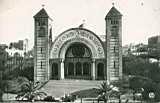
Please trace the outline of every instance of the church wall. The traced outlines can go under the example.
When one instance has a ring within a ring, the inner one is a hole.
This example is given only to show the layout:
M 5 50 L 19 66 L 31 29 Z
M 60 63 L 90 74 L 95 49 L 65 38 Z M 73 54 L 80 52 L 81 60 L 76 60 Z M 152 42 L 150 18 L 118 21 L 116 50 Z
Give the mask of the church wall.
M 106 51 L 107 63 L 107 75 L 108 75 L 107 77 L 109 81 L 119 80 L 119 79 L 122 75 L 122 39 L 121 34 L 122 36 L 121 29 L 121 16 L 110 16 L 106 18 L 106 39 L 107 43 L 106 41 L 107 47 Z
M 77 59 L 80 60 L 84 60 L 79 62 L 81 62 L 82 66 L 85 61 L 86 60 L 91 60 L 87 62 L 89 62 L 91 66 L 91 71 L 90 75 L 93 80 L 98 79 L 106 79 L 110 81 L 115 80 L 119 80 L 120 77 L 122 77 L 122 26 L 121 15 L 117 14 L 115 16 L 115 13 L 119 12 L 113 7 L 107 15 L 109 14 L 110 15 L 105 18 L 106 22 L 106 41 L 102 41 L 96 34 L 89 30 L 84 28 L 72 28 L 67 30 L 62 33 L 55 39 L 53 43 L 52 44 L 52 39 L 50 34 L 51 32 L 51 28 L 50 19 L 47 14 L 42 8 L 41 12 L 37 14 L 39 15 L 40 13 L 42 17 L 38 16 L 36 17 L 35 15 L 35 29 L 34 58 L 34 80 L 37 81 L 46 81 L 50 79 L 65 79 L 65 65 L 66 61 L 64 60 L 67 60 L 65 56 L 66 52 L 70 45 L 74 44 L 75 43 L 81 43 L 85 45 L 90 49 L 92 56 L 87 59 Z M 53 66 L 58 69 L 53 71 Z M 81 75 L 83 76 L 83 70 L 82 71 Z M 74 59 L 70 61 L 71 63 Z M 78 77 L 79 75 L 80 74 L 76 75 Z M 76 61 L 73 62 L 76 63 Z
M 35 48 L 34 55 L 34 75 L 35 73 L 34 78 L 34 80 L 37 81 L 47 81 L 48 79 L 48 73 L 47 68 L 49 68 L 49 52 L 48 37 L 48 19 L 46 18 L 35 18 L 35 43 L 34 50 Z M 44 25 L 39 24 L 43 21 Z M 43 28 L 43 31 L 40 31 L 41 28 Z

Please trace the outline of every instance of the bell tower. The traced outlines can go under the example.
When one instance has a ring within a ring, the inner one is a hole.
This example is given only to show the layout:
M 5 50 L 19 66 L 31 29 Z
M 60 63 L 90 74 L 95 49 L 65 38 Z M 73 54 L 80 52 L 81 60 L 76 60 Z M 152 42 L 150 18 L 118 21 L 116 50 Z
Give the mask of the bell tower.
M 113 6 L 108 13 L 105 18 L 106 24 L 106 47 L 107 45 L 106 53 L 107 75 L 107 80 L 111 81 L 115 81 L 119 80 L 122 76 L 122 15 L 114 6 L 113 4 Z
M 35 83 L 37 81 L 43 82 L 49 80 L 49 44 L 50 46 L 49 41 L 49 36 L 51 32 L 51 24 L 50 24 L 52 20 L 49 17 L 47 13 L 43 7 L 34 17 L 34 79 Z

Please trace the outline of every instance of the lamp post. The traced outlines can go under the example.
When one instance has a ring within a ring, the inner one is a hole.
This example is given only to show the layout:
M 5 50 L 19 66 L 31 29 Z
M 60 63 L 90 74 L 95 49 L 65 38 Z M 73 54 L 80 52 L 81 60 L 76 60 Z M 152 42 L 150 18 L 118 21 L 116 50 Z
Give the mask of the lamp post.
M 151 102 L 153 102 L 155 97 L 155 93 L 154 92 L 150 92 L 149 95 L 150 100 L 151 98 Z
M 142 89 L 141 87 L 141 98 L 140 96 L 141 100 L 141 103 L 142 103 L 143 95 L 142 94 L 144 91 L 143 87 Z

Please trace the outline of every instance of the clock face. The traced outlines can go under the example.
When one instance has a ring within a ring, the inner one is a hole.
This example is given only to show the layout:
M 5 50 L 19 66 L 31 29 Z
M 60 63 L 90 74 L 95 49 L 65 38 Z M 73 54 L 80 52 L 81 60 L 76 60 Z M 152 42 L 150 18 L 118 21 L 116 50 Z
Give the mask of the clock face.
M 45 28 L 44 27 L 40 27 L 39 34 L 38 36 L 41 37 L 45 37 Z

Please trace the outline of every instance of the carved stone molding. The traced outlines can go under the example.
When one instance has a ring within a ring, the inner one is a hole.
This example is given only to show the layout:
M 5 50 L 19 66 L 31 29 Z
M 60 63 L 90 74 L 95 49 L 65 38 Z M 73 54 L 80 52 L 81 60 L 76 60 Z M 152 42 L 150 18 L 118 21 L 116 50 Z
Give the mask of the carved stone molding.
M 69 47 L 69 45 L 75 42 L 79 42 L 84 44 L 89 47 L 89 48 L 92 52 L 93 59 L 94 58 L 105 58 L 104 51 L 102 44 L 99 38 L 92 32 L 86 29 L 82 28 L 72 28 L 74 29 L 70 29 L 64 32 L 57 37 L 53 43 L 52 46 L 50 54 L 52 56 L 49 58 L 64 58 L 60 53 L 64 52 L 60 50 L 67 50 L 62 48 L 66 48 L 64 47 L 67 46 Z

